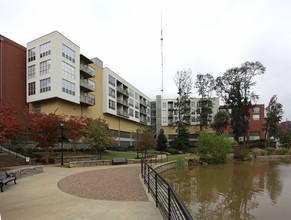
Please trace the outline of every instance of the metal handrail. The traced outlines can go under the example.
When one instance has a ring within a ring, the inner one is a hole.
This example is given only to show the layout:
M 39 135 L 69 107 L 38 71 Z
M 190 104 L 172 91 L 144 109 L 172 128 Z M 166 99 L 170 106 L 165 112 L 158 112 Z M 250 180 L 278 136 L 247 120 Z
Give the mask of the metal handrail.
M 148 191 L 153 197 L 156 203 L 156 207 L 159 207 L 160 212 L 164 219 L 178 219 L 193 220 L 193 219 L 169 182 L 165 179 L 147 163 L 146 158 L 141 158 L 141 174 L 144 179 L 144 183 L 148 186 Z

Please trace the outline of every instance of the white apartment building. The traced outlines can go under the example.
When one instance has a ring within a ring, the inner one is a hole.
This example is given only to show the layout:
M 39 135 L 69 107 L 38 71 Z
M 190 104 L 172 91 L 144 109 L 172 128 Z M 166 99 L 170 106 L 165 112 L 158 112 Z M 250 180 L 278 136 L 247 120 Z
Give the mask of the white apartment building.
M 177 101 L 176 99 L 162 99 L 161 102 L 161 126 L 171 126 L 175 124 L 178 120 L 178 116 Z M 201 106 L 200 98 L 191 98 L 190 101 L 189 111 L 186 114 L 187 121 L 189 125 L 198 125 L 200 124 L 200 120 Z M 219 97 L 215 97 L 210 99 L 208 106 L 212 109 L 210 115 L 209 113 L 208 120 L 210 124 L 212 122 L 215 115 L 218 111 L 219 105 Z
M 80 103 L 80 48 L 71 41 L 56 31 L 32 41 L 27 44 L 27 103 L 53 98 L 60 98 L 78 104 Z
M 146 125 L 150 125 L 150 98 L 148 97 L 136 88 L 122 78 L 107 67 L 103 69 L 103 113 L 107 113 L 128 119 L 135 122 L 141 123 Z

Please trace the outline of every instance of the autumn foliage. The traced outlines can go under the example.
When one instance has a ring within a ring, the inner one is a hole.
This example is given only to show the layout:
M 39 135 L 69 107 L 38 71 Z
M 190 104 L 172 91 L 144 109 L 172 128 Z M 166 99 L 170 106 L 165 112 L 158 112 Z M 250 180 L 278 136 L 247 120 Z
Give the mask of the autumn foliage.
M 16 135 L 18 135 L 20 132 L 21 134 L 21 124 L 18 119 L 16 111 L 14 110 L 12 105 L 8 105 L 4 104 L 5 105 L 0 105 L 0 143 L 9 143 L 15 139 Z

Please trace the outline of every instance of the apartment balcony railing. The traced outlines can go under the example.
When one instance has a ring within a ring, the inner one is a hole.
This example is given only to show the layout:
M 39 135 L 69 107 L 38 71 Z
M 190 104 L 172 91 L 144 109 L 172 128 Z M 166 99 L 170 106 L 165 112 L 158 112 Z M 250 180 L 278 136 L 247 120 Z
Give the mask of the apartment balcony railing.
M 117 109 L 117 113 L 120 117 L 121 116 L 128 118 L 129 116 L 127 111 L 124 111 L 120 109 L 118 111 Z
M 80 72 L 84 77 L 85 78 L 93 78 L 91 77 L 95 78 L 95 72 L 89 70 L 88 66 L 84 65 L 81 64 L 80 67 Z
M 142 109 L 140 111 L 141 114 L 147 115 L 146 111 Z
M 95 99 L 89 98 L 90 97 L 80 96 L 80 102 L 83 104 L 90 106 L 94 106 L 95 104 Z
M 84 90 L 86 91 L 84 92 L 91 92 L 95 91 L 95 86 L 91 84 L 90 85 L 87 81 L 81 80 L 80 81 L 80 87 Z
M 118 98 L 117 99 L 117 103 L 127 107 L 129 107 L 128 101 Z
M 142 100 L 140 100 L 140 104 L 146 107 L 147 106 L 146 101 Z
M 123 87 L 117 87 L 117 91 L 120 93 L 125 95 L 128 96 L 129 94 L 127 90 L 122 88 Z

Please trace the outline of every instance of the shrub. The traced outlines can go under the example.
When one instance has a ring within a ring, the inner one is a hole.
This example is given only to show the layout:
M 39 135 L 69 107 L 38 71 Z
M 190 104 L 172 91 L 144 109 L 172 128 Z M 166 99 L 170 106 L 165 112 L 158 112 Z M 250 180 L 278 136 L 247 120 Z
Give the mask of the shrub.
M 55 163 L 55 159 L 51 158 L 49 158 L 48 161 L 49 163 L 54 164 Z
M 253 148 L 252 151 L 253 156 L 263 156 L 267 154 L 267 151 L 259 148 Z
M 231 145 L 232 147 L 232 142 L 229 138 L 227 134 L 215 135 L 207 133 L 202 132 L 199 137 L 198 140 L 198 147 L 197 149 L 199 157 L 200 155 L 200 160 L 202 160 L 208 163 L 222 163 L 226 162 L 227 157 L 227 153 L 230 153 L 232 150 Z
M 182 168 L 186 166 L 186 162 L 184 158 L 177 158 L 177 166 L 178 168 Z
M 242 147 L 237 147 L 234 151 L 234 158 L 238 160 L 248 160 L 249 158 L 249 152 L 250 152 L 249 150 Z
M 267 149 L 266 147 L 267 155 L 272 155 L 274 153 L 275 149 L 276 148 L 270 147 L 268 147 Z
M 273 154 L 276 155 L 284 155 L 288 153 L 289 151 L 289 149 L 287 148 L 278 148 L 274 150 Z
M 170 148 L 169 151 L 169 153 L 174 154 L 179 154 L 179 151 L 173 148 Z

